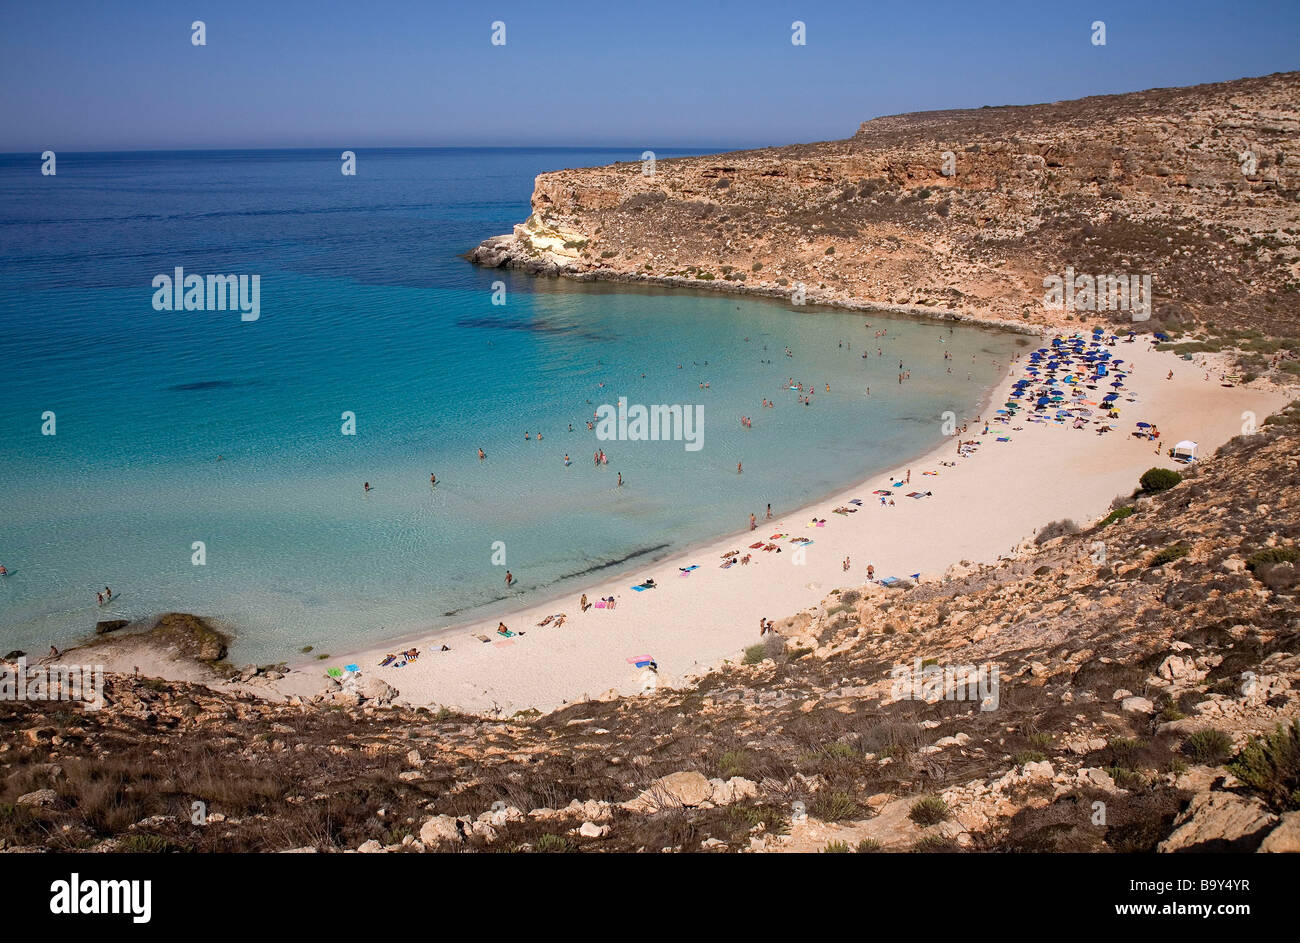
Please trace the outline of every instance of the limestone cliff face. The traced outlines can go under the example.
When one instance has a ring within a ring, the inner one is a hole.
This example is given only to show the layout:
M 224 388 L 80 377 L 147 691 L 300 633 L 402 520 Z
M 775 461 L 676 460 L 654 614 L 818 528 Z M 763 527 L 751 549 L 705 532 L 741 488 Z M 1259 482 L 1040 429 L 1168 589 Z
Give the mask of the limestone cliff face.
M 1178 89 L 1164 89 L 1050 104 L 908 114 L 869 120 L 848 140 L 658 161 L 649 175 L 639 162 L 544 173 L 537 178 L 530 217 L 510 235 L 492 238 L 468 254 L 477 263 L 580 278 L 643 279 L 789 296 L 802 283 L 809 302 L 898 306 L 1026 324 L 1132 319 L 1131 314 L 1055 311 L 1045 308 L 1043 278 L 1064 273 L 1151 275 L 1154 310 L 1147 326 L 1210 321 L 1221 327 L 1255 327 L 1279 336 L 1293 333 L 1300 300 L 1300 72 Z

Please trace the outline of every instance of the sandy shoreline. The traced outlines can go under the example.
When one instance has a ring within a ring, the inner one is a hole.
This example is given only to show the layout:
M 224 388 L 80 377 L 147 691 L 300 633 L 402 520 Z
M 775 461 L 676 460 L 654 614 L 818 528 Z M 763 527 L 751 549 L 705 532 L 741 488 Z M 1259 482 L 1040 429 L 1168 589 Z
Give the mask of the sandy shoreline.
M 627 695 L 642 690 L 648 675 L 633 664 L 637 656 L 650 655 L 659 663 L 658 685 L 674 686 L 757 642 L 760 617 L 780 619 L 816 604 L 834 588 L 865 583 L 867 564 L 874 564 L 876 576 L 939 575 L 955 562 L 993 563 L 1050 521 L 1069 517 L 1083 524 L 1105 513 L 1115 495 L 1132 492 L 1141 473 L 1153 465 L 1176 467 L 1149 442 L 1128 435 L 1139 419 L 1161 428 L 1161 451 L 1183 438 L 1198 441 L 1203 457 L 1243 430 L 1243 411 L 1254 412 L 1257 424 L 1291 398 L 1285 391 L 1220 387 L 1217 360 L 1189 362 L 1152 350 L 1145 338 L 1111 349 L 1132 368 L 1127 388 L 1138 396 L 1137 404 L 1123 402 L 1117 431 L 1100 437 L 1093 431 L 1015 420 L 1008 426 L 994 424 L 986 437 L 973 423 L 963 438 L 981 440 L 979 451 L 950 468 L 939 463 L 956 459 L 956 442 L 949 441 L 895 469 L 901 476 L 912 468 L 912 487 L 895 490 L 895 507 L 880 506 L 870 492 L 890 484 L 880 475 L 768 521 L 759 520 L 759 530 L 721 537 L 661 560 L 639 563 L 577 591 L 528 604 L 501 617 L 508 627 L 527 634 L 506 640 L 496 636 L 497 615 L 445 629 L 427 631 L 316 662 L 297 663 L 277 687 L 282 694 L 313 695 L 322 689 L 324 667 L 358 664 L 364 676 L 382 678 L 411 703 L 507 714 L 530 708 L 546 711 L 614 690 Z M 801 563 L 787 539 L 780 554 L 754 551 L 751 564 L 720 570 L 721 555 L 777 533 L 813 538 Z M 980 414 L 986 417 L 1023 373 L 1023 357 L 984 399 Z M 418 646 L 422 657 L 401 668 L 377 668 L 385 653 Z M 617 608 L 579 611 L 578 598 L 583 591 L 591 601 L 614 595 Z M 849 516 L 830 513 L 853 498 L 863 499 L 861 510 Z M 538 626 L 545 616 L 567 613 L 564 627 Z M 652 576 L 659 587 L 636 593 L 630 586 Z M 902 497 L 908 490 L 933 491 L 933 497 L 915 500 Z M 807 527 L 812 516 L 826 519 L 825 527 Z M 840 567 L 846 555 L 853 563 L 847 574 Z M 679 567 L 699 566 L 684 578 Z

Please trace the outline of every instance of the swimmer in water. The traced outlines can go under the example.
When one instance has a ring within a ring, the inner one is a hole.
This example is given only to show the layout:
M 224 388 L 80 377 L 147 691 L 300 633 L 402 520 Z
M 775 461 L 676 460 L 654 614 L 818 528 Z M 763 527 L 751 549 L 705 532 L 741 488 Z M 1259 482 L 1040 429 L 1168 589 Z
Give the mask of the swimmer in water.
M 367 480 L 364 484 L 364 492 L 367 493 L 371 490 L 371 487 Z
M 437 485 L 436 477 L 432 471 L 430 477 L 431 485 Z
M 480 461 L 485 459 L 485 454 L 483 449 L 479 448 L 478 451 L 478 457 Z

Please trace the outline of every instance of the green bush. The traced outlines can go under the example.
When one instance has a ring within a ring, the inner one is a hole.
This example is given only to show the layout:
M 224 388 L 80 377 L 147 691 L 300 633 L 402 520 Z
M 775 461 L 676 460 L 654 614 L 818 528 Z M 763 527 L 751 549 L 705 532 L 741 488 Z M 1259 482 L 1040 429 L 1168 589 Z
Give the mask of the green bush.
M 541 853 L 567 853 L 573 851 L 572 843 L 567 837 L 553 834 L 546 834 L 539 837 L 533 845 L 534 851 Z
M 1288 728 L 1279 724 L 1275 731 L 1263 737 L 1252 737 L 1236 758 L 1226 766 L 1240 781 L 1260 795 L 1266 803 L 1279 812 L 1300 810 L 1300 719 L 1294 719 Z
M 718 760 L 717 769 L 720 776 L 728 779 L 734 776 L 746 776 L 752 771 L 752 758 L 749 752 L 742 749 L 725 751 Z
M 908 814 L 912 821 L 922 827 L 926 827 L 937 824 L 948 818 L 950 813 L 945 801 L 940 796 L 926 796 L 913 804 Z
M 1143 474 L 1140 479 L 1140 485 L 1143 491 L 1149 494 L 1168 490 L 1181 482 L 1182 476 L 1177 472 L 1169 469 L 1154 467 Z
M 911 850 L 916 853 L 951 853 L 959 850 L 956 844 L 950 839 L 937 835 L 927 835 L 914 844 Z
M 1232 739 L 1222 731 L 1211 728 L 1193 733 L 1184 741 L 1183 750 L 1187 755 L 1198 762 L 1210 765 L 1217 765 L 1232 754 L 1233 748 Z
M 874 839 L 862 839 L 856 847 L 857 853 L 876 853 L 882 851 L 882 846 L 880 842 Z
M 1148 566 L 1153 568 L 1167 564 L 1187 555 L 1190 551 L 1190 547 L 1180 541 L 1179 543 L 1167 547 L 1153 555 L 1148 562 Z
M 1130 516 L 1134 513 L 1134 507 L 1130 506 L 1124 506 L 1115 509 L 1099 522 L 1099 527 L 1104 527 L 1117 521 L 1122 520 Z
M 743 664 L 750 665 L 761 663 L 767 656 L 767 646 L 763 643 L 760 643 L 746 647 L 744 655 Z
M 1300 550 L 1294 547 L 1275 547 L 1258 551 L 1246 559 L 1246 566 L 1251 572 L 1255 572 L 1258 568 L 1284 562 L 1290 562 L 1294 563 L 1300 560 Z
M 842 853 L 845 854 L 851 853 L 849 845 L 843 841 L 830 841 L 823 850 L 823 853 L 834 854 Z
M 809 810 L 812 815 L 823 821 L 839 821 L 853 818 L 860 810 L 858 805 L 849 794 L 841 791 L 823 792 L 818 793 Z

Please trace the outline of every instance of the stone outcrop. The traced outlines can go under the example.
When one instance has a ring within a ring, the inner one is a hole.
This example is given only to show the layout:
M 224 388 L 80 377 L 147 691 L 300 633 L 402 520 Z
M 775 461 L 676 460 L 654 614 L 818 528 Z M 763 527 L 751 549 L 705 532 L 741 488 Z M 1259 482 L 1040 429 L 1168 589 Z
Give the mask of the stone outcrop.
M 478 264 L 581 279 L 644 281 L 790 297 L 802 285 L 808 302 L 876 307 L 1015 325 L 1062 324 L 1068 313 L 1044 308 L 1044 277 L 1075 273 L 1151 275 L 1154 315 L 1143 327 L 1211 320 L 1219 327 L 1255 327 L 1275 336 L 1295 334 L 1295 305 L 1284 303 L 1300 285 L 1300 166 L 1286 156 L 1300 132 L 1300 73 L 1035 105 L 917 113 L 873 119 L 847 140 L 673 159 L 628 163 L 544 173 L 536 178 L 530 216 L 510 234 L 489 239 L 467 255 Z M 1133 321 L 1132 313 L 1112 311 L 1078 319 Z

